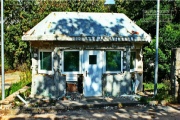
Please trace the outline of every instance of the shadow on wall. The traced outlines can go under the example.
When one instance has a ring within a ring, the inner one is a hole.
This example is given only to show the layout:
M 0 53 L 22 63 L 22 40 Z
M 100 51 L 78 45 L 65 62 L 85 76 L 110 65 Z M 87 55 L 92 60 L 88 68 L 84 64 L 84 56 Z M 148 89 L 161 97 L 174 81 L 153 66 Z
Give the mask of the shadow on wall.
M 119 96 L 125 94 L 130 94 L 131 90 L 131 78 L 130 73 L 124 73 L 122 74 L 104 74 L 103 79 L 103 95 L 106 96 L 116 96 L 114 97 Z
M 52 98 L 60 98 L 66 95 L 66 76 L 54 75 L 43 75 L 39 74 L 33 76 L 31 91 L 31 96 L 42 96 Z M 104 74 L 102 81 L 102 87 L 103 96 L 112 96 L 117 97 L 124 94 L 130 94 L 131 92 L 131 78 L 130 73 L 126 72 L 128 73 L 118 74 L 114 74 L 108 75 L 110 74 Z M 78 89 L 79 93 L 81 90 L 81 93 L 83 88 L 79 88 Z M 96 92 L 92 90 L 94 88 L 91 88 L 92 92 Z M 81 82 L 77 84 L 82 84 L 82 80 Z M 82 87 L 82 85 L 77 85 L 80 86 Z
M 39 75 L 34 75 L 32 79 L 31 94 L 32 96 L 36 95 L 37 96 L 42 96 L 51 98 L 55 98 L 62 97 L 65 93 L 66 87 L 65 80 L 65 76 L 58 76 L 58 79 L 57 76 L 53 75 L 45 75 L 37 74 Z M 56 77 L 56 79 L 53 78 Z

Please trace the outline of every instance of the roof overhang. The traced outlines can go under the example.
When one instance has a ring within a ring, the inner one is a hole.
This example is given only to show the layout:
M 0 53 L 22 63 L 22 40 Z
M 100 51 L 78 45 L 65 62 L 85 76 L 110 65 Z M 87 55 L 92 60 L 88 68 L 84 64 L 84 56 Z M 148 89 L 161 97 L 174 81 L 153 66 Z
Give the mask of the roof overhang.
M 151 40 L 151 36 L 149 35 L 144 31 L 125 15 L 121 13 L 91 13 L 63 12 L 52 12 L 45 18 L 30 30 L 27 32 L 22 36 L 22 40 L 27 41 L 76 41 L 93 42 L 100 41 L 104 42 L 113 41 L 121 41 L 146 42 L 150 42 Z

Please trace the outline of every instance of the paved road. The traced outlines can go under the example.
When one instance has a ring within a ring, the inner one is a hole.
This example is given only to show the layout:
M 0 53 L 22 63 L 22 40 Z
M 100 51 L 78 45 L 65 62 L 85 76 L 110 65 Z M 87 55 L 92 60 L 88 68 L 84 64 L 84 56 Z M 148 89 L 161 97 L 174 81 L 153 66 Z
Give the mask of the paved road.
M 129 106 L 121 108 L 107 106 L 103 108 L 98 109 L 98 108 L 83 109 L 73 110 L 65 110 L 67 111 L 49 109 L 47 113 L 47 111 L 41 111 L 38 109 L 32 113 L 28 113 L 28 111 L 25 111 L 17 109 L 13 110 L 10 112 L 3 115 L 1 119 L 4 120 L 9 120 L 7 119 L 13 120 L 17 119 L 36 120 L 126 120 L 124 119 L 133 120 L 156 120 L 154 119 L 163 120 L 180 120 L 180 111 L 177 110 L 169 106 L 148 106 L 139 105 L 135 106 Z

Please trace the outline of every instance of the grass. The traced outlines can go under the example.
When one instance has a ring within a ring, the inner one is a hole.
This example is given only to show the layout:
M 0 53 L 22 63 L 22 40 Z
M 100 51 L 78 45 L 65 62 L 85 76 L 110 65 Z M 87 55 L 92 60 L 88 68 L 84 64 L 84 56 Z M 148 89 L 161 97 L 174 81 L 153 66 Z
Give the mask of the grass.
M 153 91 L 154 89 L 154 83 L 143 83 L 144 86 L 144 90 L 147 91 Z M 158 91 L 159 90 L 163 89 L 168 90 L 169 88 L 169 86 L 167 84 L 163 83 L 158 83 L 157 86 Z
M 154 100 L 160 102 L 163 100 L 167 101 L 169 103 L 175 102 L 175 100 L 173 96 L 169 94 L 171 87 L 170 89 L 171 85 L 170 80 L 165 80 L 161 83 L 158 83 L 157 86 L 157 94 L 156 96 L 146 97 L 142 97 L 140 101 L 146 103 L 150 102 L 148 101 L 152 101 Z M 145 92 L 146 91 L 150 91 L 153 92 L 154 90 L 154 83 L 143 83 L 144 87 Z
M 28 69 L 27 71 L 21 73 L 20 77 L 20 81 L 12 84 L 9 88 L 5 90 L 5 97 L 9 96 L 10 95 L 23 87 L 27 85 L 30 85 L 31 83 L 31 79 L 32 81 L 31 77 L 31 73 Z M 2 96 L 0 96 L 0 99 L 2 99 Z

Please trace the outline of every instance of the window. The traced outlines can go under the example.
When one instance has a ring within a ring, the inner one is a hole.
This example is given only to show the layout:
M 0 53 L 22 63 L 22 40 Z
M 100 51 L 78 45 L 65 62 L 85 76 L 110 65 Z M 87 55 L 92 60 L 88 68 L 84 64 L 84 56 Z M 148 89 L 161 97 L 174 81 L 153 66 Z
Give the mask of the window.
M 76 72 L 74 71 L 78 72 L 79 70 L 79 51 L 64 51 L 64 72 Z
M 97 62 L 97 56 L 95 55 L 89 55 L 89 64 L 96 64 Z
M 40 73 L 51 74 L 53 72 L 52 69 L 52 52 L 47 50 L 40 50 L 39 53 L 39 63 L 38 72 Z
M 121 71 L 121 60 L 122 62 L 121 57 L 121 51 L 106 51 L 106 71 Z
M 134 69 L 135 67 L 136 61 L 135 63 L 136 59 L 136 52 L 131 52 L 130 59 L 130 69 Z

